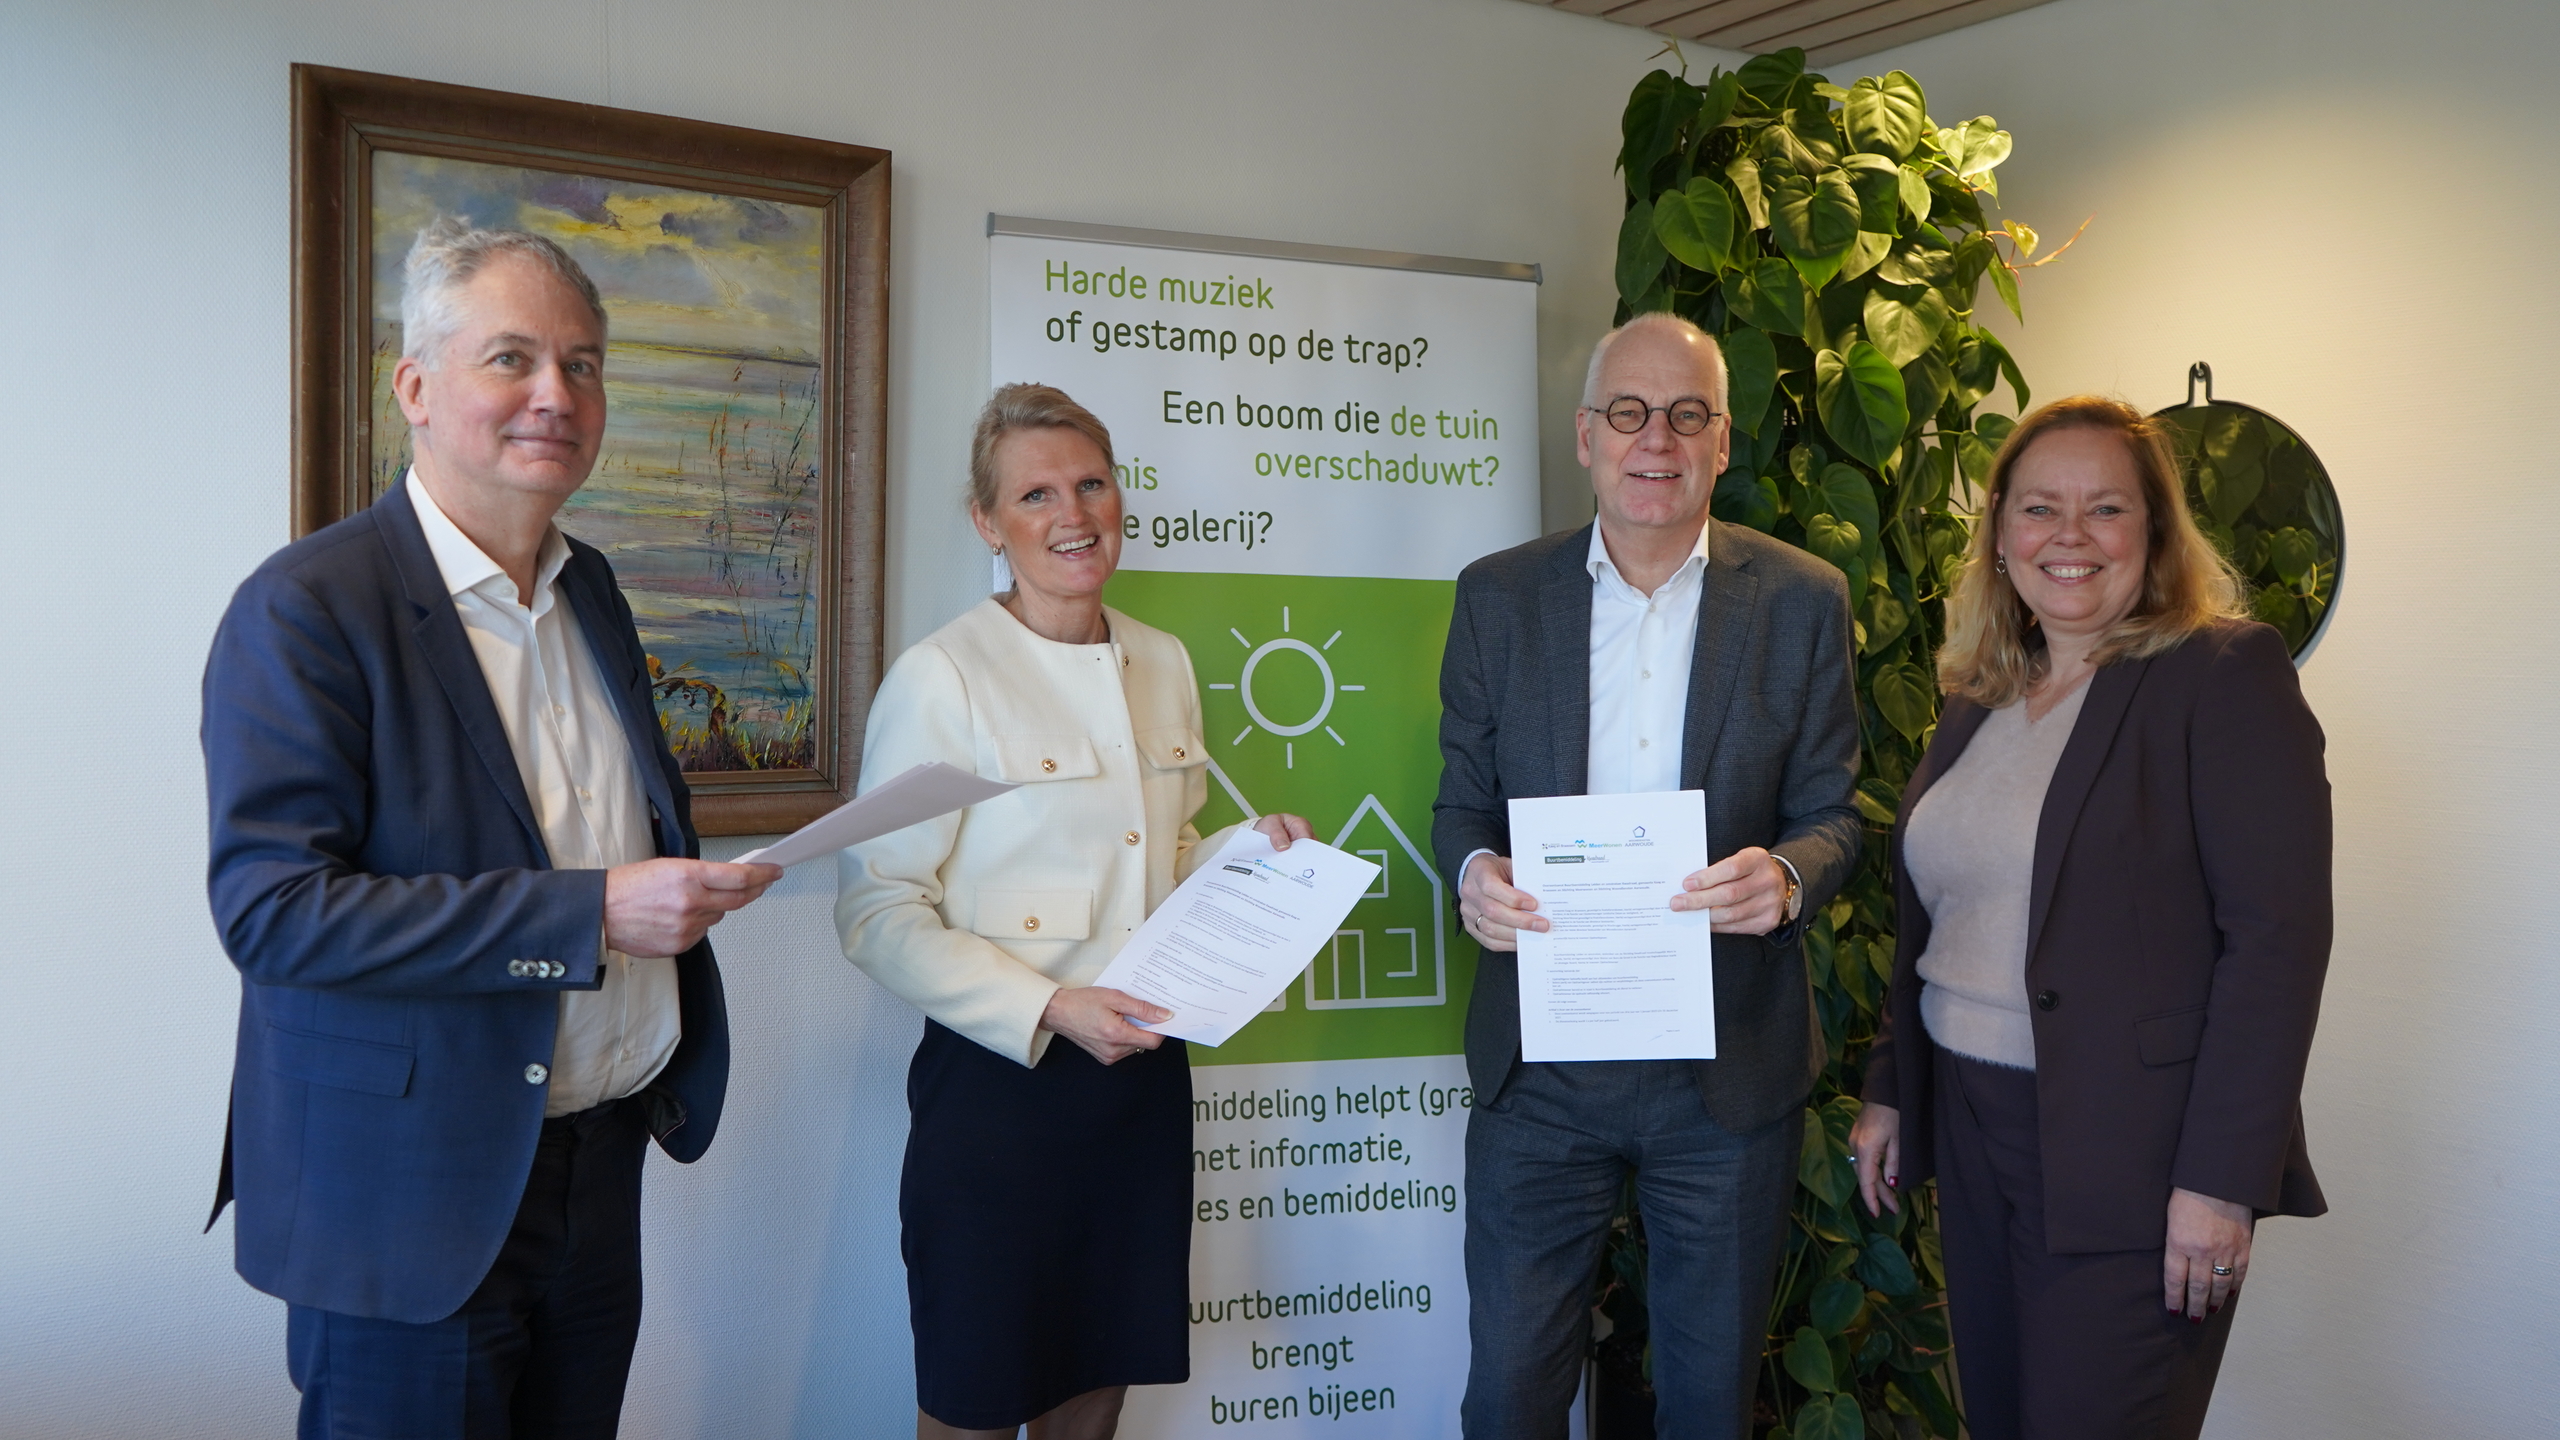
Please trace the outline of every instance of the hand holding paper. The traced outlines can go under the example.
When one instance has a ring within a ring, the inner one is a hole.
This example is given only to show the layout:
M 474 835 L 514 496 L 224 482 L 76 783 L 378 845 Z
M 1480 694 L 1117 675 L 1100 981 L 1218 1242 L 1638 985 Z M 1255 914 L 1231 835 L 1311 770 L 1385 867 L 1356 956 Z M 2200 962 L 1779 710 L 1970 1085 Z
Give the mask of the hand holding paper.
M 1374 882 L 1379 866 L 1311 839 L 1296 840 L 1283 855 L 1274 851 L 1269 835 L 1247 828 L 1182 884 L 1136 932 L 1094 982 L 1097 987 L 1112 987 L 1174 1012 L 1172 1018 L 1143 1028 L 1212 1046 L 1223 1044 L 1280 993 L 1325 943 Z
M 1715 1038 L 1711 920 L 1702 910 L 1673 909 L 1687 878 L 1707 865 L 1703 793 L 1678 792 L 1522 799 L 1509 802 L 1516 886 L 1534 896 L 1551 929 L 1518 932 L 1522 1057 L 1529 1061 L 1714 1058 Z

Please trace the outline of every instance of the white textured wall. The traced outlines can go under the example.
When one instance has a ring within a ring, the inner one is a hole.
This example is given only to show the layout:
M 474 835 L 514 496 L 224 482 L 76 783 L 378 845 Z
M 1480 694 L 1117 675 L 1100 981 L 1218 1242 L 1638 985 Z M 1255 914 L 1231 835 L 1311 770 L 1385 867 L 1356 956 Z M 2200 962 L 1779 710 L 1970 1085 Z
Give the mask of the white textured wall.
M 0 691 L 5 907 L 20 932 L 0 963 L 0 1086 L 12 1114 L 0 1174 L 0 1437 L 278 1436 L 289 1428 L 280 1307 L 230 1274 L 230 1221 L 199 1237 L 218 1158 L 236 988 L 205 918 L 196 684 L 207 639 L 231 587 L 286 536 L 288 381 L 288 65 L 298 60 L 596 102 L 890 148 L 894 156 L 890 641 L 902 647 L 982 595 L 985 560 L 957 516 L 967 428 L 985 386 L 986 212 L 1540 262 L 1549 471 L 1575 490 L 1567 426 L 1583 348 L 1607 320 L 1617 107 L 1654 46 L 1643 34 L 1492 0 L 1094 1 L 486 0 L 388 5 L 252 0 L 219 5 L 0 0 L 0 601 L 13 622 Z M 650 1309 L 625 1432 L 636 1436 L 891 1437 L 911 1428 L 909 1353 L 894 1227 L 904 1065 L 918 1022 L 833 953 L 830 874 L 815 867 L 719 931 L 739 1057 L 722 1137 L 704 1163 L 650 1172 Z
M 2543 0 L 2062 0 L 1843 68 L 1834 79 L 1901 66 L 1922 80 L 1941 124 L 1988 112 L 2017 134 L 2016 158 L 2000 172 L 2007 211 L 2058 241 L 2094 213 L 2085 240 L 2025 282 L 2027 324 L 2004 326 L 2041 397 L 2099 389 L 2151 409 L 2183 400 L 2186 365 L 2209 360 L 2222 396 L 2266 408 L 2306 436 L 2341 489 L 2349 551 L 2342 603 L 2303 680 L 2327 732 L 2336 803 L 2338 939 L 2306 1096 L 2309 1149 L 2333 1207 L 2329 1217 L 2265 1224 L 2208 1432 L 2215 1440 L 2553 1434 L 2559 1427 L 2559 1156 L 2541 1119 L 2560 1090 L 2560 951 L 2548 913 L 2560 840 L 2551 538 L 2560 520 L 2549 356 L 2560 294 L 2549 238 L 2560 229 L 2560 170 L 2549 150 L 2551 67 L 2560 57 L 2560 7 Z

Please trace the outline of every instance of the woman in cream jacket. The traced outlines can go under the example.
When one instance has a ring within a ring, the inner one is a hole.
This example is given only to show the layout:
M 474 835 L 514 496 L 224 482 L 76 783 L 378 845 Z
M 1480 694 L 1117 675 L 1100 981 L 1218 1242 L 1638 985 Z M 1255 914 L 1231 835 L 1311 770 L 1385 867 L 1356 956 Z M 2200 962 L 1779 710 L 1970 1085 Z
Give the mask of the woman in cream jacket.
M 869 717 L 862 787 L 934 760 L 1020 785 L 1007 795 L 844 851 L 836 917 L 847 957 L 929 1019 L 908 1078 L 911 1125 L 899 1203 L 916 1349 L 919 1437 L 1009 1436 L 1027 1422 L 1034 1440 L 1100 1440 L 1113 1434 L 1126 1386 L 1186 1380 L 1191 1094 L 1184 1044 L 1133 1026 L 1171 1013 L 1092 981 L 1151 910 L 1227 837 L 1202 841 L 1189 822 L 1207 796 L 1200 705 L 1190 660 L 1180 641 L 1102 606 L 1099 594 L 1116 564 L 1123 525 L 1107 430 L 1087 411 L 1049 386 L 1009 385 L 983 411 L 973 443 L 970 512 L 979 533 L 1013 568 L 1014 591 L 978 605 L 904 654 L 889 671 Z M 1276 814 L 1256 822 L 1280 847 L 1309 833 L 1304 821 Z

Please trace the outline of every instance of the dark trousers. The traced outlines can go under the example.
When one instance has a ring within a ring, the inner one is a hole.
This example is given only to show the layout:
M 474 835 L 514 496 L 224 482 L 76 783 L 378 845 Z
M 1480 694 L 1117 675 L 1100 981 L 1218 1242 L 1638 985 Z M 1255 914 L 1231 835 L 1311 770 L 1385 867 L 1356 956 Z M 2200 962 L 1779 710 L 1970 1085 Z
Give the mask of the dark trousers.
M 615 1435 L 641 1314 L 640 1175 L 648 1135 L 637 1103 L 610 1103 L 545 1122 L 520 1209 L 491 1271 L 456 1313 L 436 1322 L 414 1324 L 293 1306 L 288 1315 L 289 1371 L 301 1395 L 299 1440 L 610 1440 Z
M 1632 1168 L 1649 1248 L 1648 1289 L 1658 1436 L 1665 1440 L 1723 1440 L 1746 1435 L 1804 1128 L 1797 1113 L 1742 1135 L 1720 1126 L 1704 1108 L 1691 1061 L 1520 1063 L 1498 1097 L 1470 1114 L 1466 1143 L 1467 1217 L 1464 1251 L 1470 1294 L 1471 1363 L 1461 1412 L 1465 1440 L 1564 1440 L 1587 1345 L 1593 1284 L 1622 1181 Z
M 2188 1440 L 2200 1434 L 2237 1301 L 2198 1324 L 2168 1310 L 2162 1286 L 2164 1249 L 2055 1255 L 2047 1251 L 2035 1075 L 1940 1050 L 1935 1068 L 1935 1148 L 1952 1324 L 1967 1425 L 1973 1440 Z

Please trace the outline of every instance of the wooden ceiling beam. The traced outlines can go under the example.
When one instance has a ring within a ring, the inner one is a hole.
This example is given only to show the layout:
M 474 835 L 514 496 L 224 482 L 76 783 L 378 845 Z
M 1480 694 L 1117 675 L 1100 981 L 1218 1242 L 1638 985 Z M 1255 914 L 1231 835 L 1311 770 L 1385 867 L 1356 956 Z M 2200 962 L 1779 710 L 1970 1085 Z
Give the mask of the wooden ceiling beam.
M 1798 45 L 1808 51 L 1808 64 L 1817 69 L 2047 3 L 2043 0 L 1528 0 L 1681 39 L 1756 55 Z

